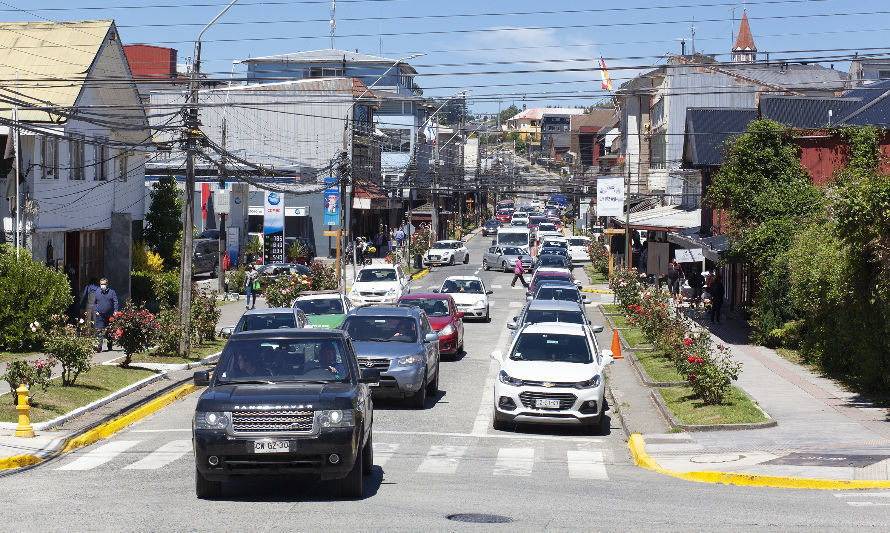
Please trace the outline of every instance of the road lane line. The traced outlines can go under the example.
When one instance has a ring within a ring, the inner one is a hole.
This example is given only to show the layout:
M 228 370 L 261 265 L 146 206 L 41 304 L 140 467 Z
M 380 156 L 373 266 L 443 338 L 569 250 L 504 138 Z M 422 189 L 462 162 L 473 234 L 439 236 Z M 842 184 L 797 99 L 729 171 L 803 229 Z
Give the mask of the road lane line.
M 152 470 L 160 468 L 173 462 L 192 451 L 192 443 L 190 439 L 169 441 L 147 456 L 136 462 L 126 466 L 124 469 L 145 470 Z
M 493 474 L 497 476 L 530 476 L 534 465 L 534 448 L 500 448 L 498 454 Z
M 424 460 L 417 469 L 417 473 L 449 474 L 453 474 L 457 469 L 461 457 L 466 453 L 468 446 L 432 445 Z
M 481 272 L 480 271 L 478 268 L 477 270 L 475 270 L 473 274 L 476 275 L 477 275 Z
M 488 431 L 492 423 L 492 419 L 494 388 L 494 380 L 500 368 L 500 362 L 491 359 L 488 371 L 480 402 L 480 406 L 476 416 L 471 434 L 475 436 L 485 435 Z M 511 329 L 503 328 L 497 342 L 495 351 L 504 353 Z
M 443 437 L 466 438 L 488 438 L 518 440 L 544 440 L 568 442 L 578 442 L 588 444 L 601 443 L 603 439 L 599 438 L 577 437 L 557 435 L 546 435 L 515 433 L 495 433 L 476 435 L 469 433 L 447 432 L 411 431 L 381 430 L 374 429 L 375 434 L 395 435 L 424 436 Z
M 381 467 L 385 466 L 387 462 L 391 459 L 400 446 L 400 444 L 373 442 L 374 462 L 375 464 Z
M 608 479 L 604 463 L 603 451 L 595 451 L 567 450 L 567 457 L 569 477 L 573 479 L 599 479 L 603 480 Z
M 520 308 L 524 306 L 523 302 L 520 302 L 513 301 L 509 302 L 509 307 L 512 308 Z
M 502 289 L 505 287 L 501 284 L 494 284 L 490 286 L 492 287 L 490 288 L 495 289 Z
M 890 492 L 840 492 L 833 495 L 838 498 L 859 497 L 865 497 L 869 498 L 873 497 L 878 498 L 890 498 Z
M 142 441 L 134 440 L 118 440 L 107 443 L 89 452 L 71 462 L 58 468 L 57 470 L 88 470 L 101 465 L 111 460 L 118 455 Z

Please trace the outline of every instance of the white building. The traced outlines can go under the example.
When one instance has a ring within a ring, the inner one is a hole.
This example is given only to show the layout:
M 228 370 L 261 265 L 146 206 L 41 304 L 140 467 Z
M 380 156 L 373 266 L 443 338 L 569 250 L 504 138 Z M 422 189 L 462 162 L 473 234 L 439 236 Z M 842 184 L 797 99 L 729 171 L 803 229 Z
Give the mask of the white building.
M 96 21 L 0 23 L 0 144 L 11 148 L 10 136 L 14 136 L 14 115 L 20 125 L 18 159 L 6 158 L 2 174 L 8 202 L 0 202 L 3 241 L 13 246 L 16 242 L 15 179 L 17 166 L 22 219 L 18 226 L 23 238 L 19 241 L 34 258 L 58 266 L 69 265 L 75 269 L 80 290 L 92 278 L 106 277 L 122 298 L 129 295 L 133 227 L 140 229 L 144 210 L 143 182 L 146 145 L 151 141 L 148 124 L 113 20 Z

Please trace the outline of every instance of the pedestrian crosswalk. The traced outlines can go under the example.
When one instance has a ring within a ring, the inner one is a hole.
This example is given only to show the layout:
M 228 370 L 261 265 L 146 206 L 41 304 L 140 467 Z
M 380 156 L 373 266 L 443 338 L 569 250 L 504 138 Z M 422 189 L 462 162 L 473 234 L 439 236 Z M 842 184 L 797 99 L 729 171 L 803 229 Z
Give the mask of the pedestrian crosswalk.
M 515 441 L 509 438 L 501 439 L 503 446 L 490 446 L 480 442 L 468 444 L 465 438 L 453 444 L 442 443 L 430 444 L 387 442 L 374 442 L 374 463 L 388 474 L 404 475 L 417 474 L 438 476 L 467 475 L 488 475 L 502 477 L 528 477 L 538 475 L 561 475 L 572 480 L 608 480 L 607 458 L 610 454 L 599 448 L 601 442 L 561 442 L 557 444 L 551 441 L 536 442 L 534 446 L 514 446 L 520 443 L 529 444 L 528 440 L 518 437 Z M 85 448 L 74 453 L 55 470 L 64 471 L 84 471 L 102 467 L 132 471 L 144 471 L 171 468 L 179 461 L 192 461 L 192 444 L 190 439 L 165 440 L 161 439 L 137 440 L 126 438 Z
M 847 505 L 854 507 L 890 507 L 890 491 L 865 491 L 859 492 L 843 491 L 835 493 L 836 497 L 846 500 Z

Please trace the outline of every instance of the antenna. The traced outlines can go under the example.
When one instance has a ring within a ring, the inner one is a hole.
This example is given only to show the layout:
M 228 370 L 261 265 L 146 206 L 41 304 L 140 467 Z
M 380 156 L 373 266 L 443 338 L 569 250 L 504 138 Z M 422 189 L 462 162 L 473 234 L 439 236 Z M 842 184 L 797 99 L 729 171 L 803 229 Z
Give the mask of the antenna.
M 732 12 L 731 21 L 731 34 L 730 45 L 731 49 L 734 46 L 735 40 L 734 26 L 735 14 L 736 7 L 732 7 L 727 10 Z
M 691 27 L 690 25 L 691 35 L 691 39 L 692 51 L 693 57 L 695 54 L 695 31 L 694 18 L 693 16 Z
M 331 49 L 334 50 L 334 45 L 336 26 L 336 0 L 332 0 L 330 15 L 330 27 L 331 45 Z

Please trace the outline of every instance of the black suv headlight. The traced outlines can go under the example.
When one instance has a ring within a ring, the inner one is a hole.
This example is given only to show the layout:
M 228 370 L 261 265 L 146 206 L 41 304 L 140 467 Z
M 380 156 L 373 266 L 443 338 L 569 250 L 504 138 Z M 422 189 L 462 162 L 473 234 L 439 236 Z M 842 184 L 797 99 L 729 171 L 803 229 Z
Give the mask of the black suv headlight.
M 319 410 L 315 412 L 316 421 L 319 427 L 324 428 L 330 428 L 353 427 L 355 424 L 355 416 L 353 410 Z
M 231 413 L 225 412 L 196 411 L 194 420 L 195 420 L 195 429 L 224 429 L 226 428 L 231 417 Z

